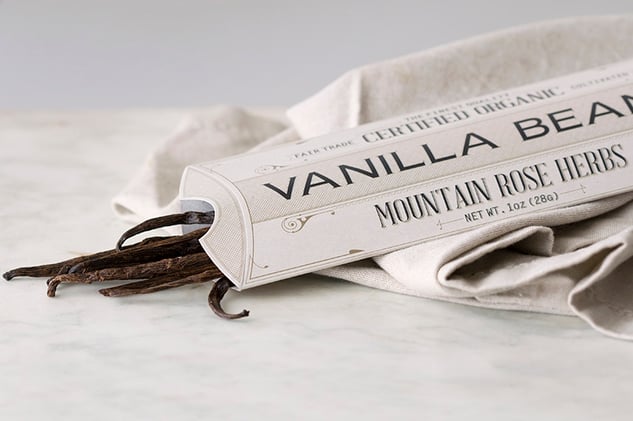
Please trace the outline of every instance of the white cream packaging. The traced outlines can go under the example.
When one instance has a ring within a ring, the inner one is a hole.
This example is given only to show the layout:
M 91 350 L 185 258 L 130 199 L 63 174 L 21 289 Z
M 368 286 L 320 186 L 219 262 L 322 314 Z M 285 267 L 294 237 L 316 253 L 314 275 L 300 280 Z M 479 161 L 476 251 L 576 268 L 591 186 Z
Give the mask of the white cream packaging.
M 213 208 L 216 220 L 200 242 L 214 262 L 239 290 L 382 254 L 514 216 L 578 204 L 633 190 L 633 61 L 627 61 L 427 110 L 257 152 L 187 167 L 181 180 L 180 197 L 184 210 Z

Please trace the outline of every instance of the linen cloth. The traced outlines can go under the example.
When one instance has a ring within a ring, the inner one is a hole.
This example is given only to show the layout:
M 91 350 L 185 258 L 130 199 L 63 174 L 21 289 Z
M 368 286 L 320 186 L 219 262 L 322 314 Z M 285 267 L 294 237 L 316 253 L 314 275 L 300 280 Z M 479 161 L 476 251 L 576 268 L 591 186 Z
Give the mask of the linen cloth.
M 114 200 L 115 213 L 133 222 L 161 214 L 178 211 L 177 194 L 181 173 L 186 165 L 298 139 L 311 137 L 373 121 L 428 108 L 633 57 L 633 15 L 573 18 L 532 24 L 481 36 L 349 71 L 312 97 L 283 112 L 262 115 L 240 108 L 219 106 L 191 116 L 151 154 L 131 181 Z M 471 231 L 429 242 L 378 257 L 325 270 L 320 273 L 388 291 L 491 308 L 532 311 L 579 316 L 603 334 L 633 340 L 633 195 L 626 194 L 607 199 L 553 211 L 544 211 L 493 223 Z

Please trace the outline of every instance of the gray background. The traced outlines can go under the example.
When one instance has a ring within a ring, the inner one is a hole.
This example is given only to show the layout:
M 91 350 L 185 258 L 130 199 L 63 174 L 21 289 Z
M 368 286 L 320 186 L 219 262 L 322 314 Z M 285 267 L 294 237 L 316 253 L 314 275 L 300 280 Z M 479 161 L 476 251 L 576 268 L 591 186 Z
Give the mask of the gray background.
M 240 105 L 290 105 L 313 93 L 345 71 L 356 66 L 417 51 L 466 37 L 533 21 L 577 15 L 633 13 L 632 0 L 568 1 L 541 0 L 509 1 L 445 1 L 441 2 L 394 0 L 383 2 L 347 0 L 313 2 L 291 1 L 112 0 L 106 1 L 67 0 L 0 0 L 0 109 L 59 109 L 202 106 L 220 103 Z

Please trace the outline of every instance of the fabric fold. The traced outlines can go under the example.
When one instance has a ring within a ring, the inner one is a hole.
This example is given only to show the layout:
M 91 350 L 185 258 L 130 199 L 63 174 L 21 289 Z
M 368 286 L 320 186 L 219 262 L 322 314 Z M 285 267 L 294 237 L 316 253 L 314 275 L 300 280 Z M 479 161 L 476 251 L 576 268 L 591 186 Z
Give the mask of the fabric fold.
M 198 112 L 184 118 L 171 136 L 161 144 L 150 154 L 137 173 L 120 193 L 113 198 L 113 208 L 115 213 L 124 220 L 136 223 L 144 219 L 163 214 L 178 212 L 180 207 L 176 201 L 181 175 L 187 165 L 197 162 L 210 161 L 249 150 L 259 145 L 266 139 L 278 134 L 287 128 L 282 112 L 274 111 L 265 116 L 254 113 L 240 107 L 218 106 L 203 112 Z
M 522 26 L 458 42 L 349 71 L 316 94 L 287 110 L 287 121 L 280 115 L 261 115 L 237 108 L 218 107 L 192 116 L 165 142 L 154 151 L 125 189 L 113 201 L 118 216 L 135 221 L 170 211 L 175 207 L 180 174 L 186 165 L 336 131 L 379 119 L 417 111 L 633 57 L 633 15 L 574 18 Z M 324 270 L 319 273 L 375 288 L 422 297 L 490 308 L 532 311 L 579 316 L 598 331 L 617 338 L 633 339 L 633 193 L 553 211 L 542 211 L 490 224 L 468 232 L 428 242 L 371 259 Z

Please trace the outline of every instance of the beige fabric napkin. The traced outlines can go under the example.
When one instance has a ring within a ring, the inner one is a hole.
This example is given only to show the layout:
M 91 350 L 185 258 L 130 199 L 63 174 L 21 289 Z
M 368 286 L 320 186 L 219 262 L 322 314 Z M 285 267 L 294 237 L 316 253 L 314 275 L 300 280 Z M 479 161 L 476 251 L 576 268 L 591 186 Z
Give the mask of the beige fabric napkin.
M 219 107 L 192 116 L 152 154 L 129 184 L 114 200 L 115 211 L 122 217 L 134 221 L 177 210 L 176 194 L 181 171 L 186 165 L 287 141 L 314 136 L 372 121 L 427 108 L 624 59 L 633 57 L 633 16 L 615 17 L 586 17 L 534 24 L 482 36 L 350 71 L 312 97 L 289 109 L 285 115 L 260 115 L 237 108 Z M 599 331 L 615 337 L 633 340 L 633 196 L 629 194 L 555 211 L 546 211 L 488 225 L 473 231 L 430 242 L 375 258 L 326 270 L 321 273 L 389 291 L 492 308 L 535 311 L 579 316 Z

